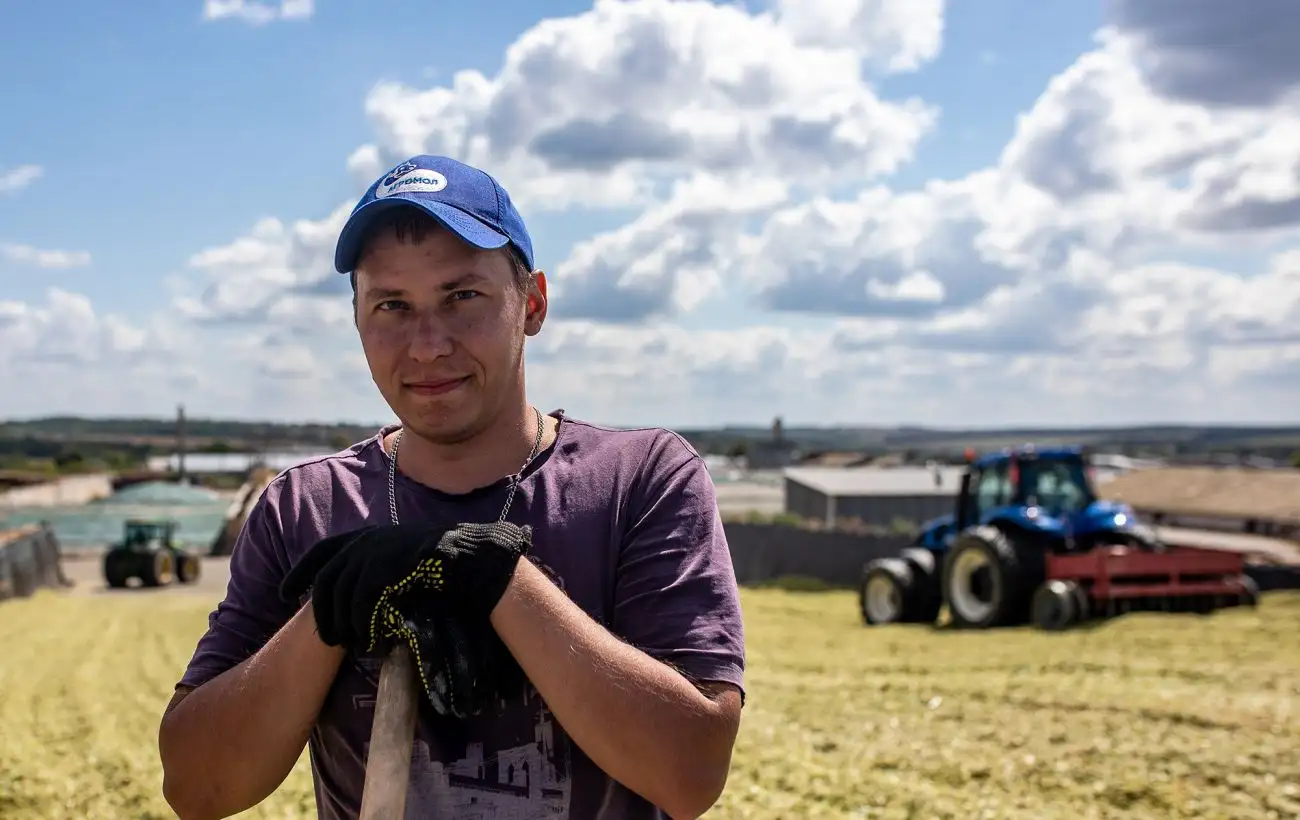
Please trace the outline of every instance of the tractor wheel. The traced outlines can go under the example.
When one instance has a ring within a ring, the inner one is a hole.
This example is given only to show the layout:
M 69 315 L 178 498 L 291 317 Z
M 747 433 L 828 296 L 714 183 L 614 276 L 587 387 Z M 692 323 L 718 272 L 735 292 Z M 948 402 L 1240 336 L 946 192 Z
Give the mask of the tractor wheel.
M 175 570 L 175 561 L 170 551 L 163 549 L 142 555 L 143 565 L 140 572 L 143 585 L 147 587 L 156 587 L 168 585 L 174 580 Z
M 1029 614 L 1031 594 L 1040 579 L 1042 556 L 1029 554 L 1032 548 L 1012 541 L 1008 534 L 994 527 L 981 526 L 962 533 L 955 539 L 944 561 L 942 580 L 943 595 L 955 626 L 963 628 L 985 628 L 1023 623 Z
M 859 588 L 859 600 L 861 616 L 867 625 L 885 625 L 915 621 L 915 577 L 908 563 L 898 558 L 881 558 L 869 562 L 864 569 Z
M 925 623 L 933 623 L 938 617 L 943 603 L 936 558 L 933 551 L 923 548 L 910 547 L 902 549 L 899 556 L 910 566 L 914 580 L 915 610 L 915 621 Z
M 125 556 L 115 551 L 110 550 L 104 555 L 103 570 L 106 584 L 109 589 L 125 588 L 131 575 Z
M 197 582 L 201 575 L 201 561 L 199 557 L 184 551 L 179 551 L 175 554 L 176 568 L 176 578 L 180 584 L 191 584 Z
M 1041 629 L 1051 631 L 1058 631 L 1068 628 L 1081 620 L 1078 607 L 1077 584 L 1071 581 L 1050 580 L 1040 585 L 1034 594 L 1031 607 L 1033 623 Z

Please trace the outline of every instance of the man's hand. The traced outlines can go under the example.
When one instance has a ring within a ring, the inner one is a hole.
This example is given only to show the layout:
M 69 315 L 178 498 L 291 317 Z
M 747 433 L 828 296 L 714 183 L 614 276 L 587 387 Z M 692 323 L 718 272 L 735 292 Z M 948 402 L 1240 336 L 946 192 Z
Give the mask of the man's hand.
M 280 587 L 285 600 L 298 601 L 310 590 L 312 609 L 324 643 L 358 652 L 387 652 L 396 640 L 407 644 L 414 653 L 426 695 L 437 714 L 459 716 L 473 714 L 497 694 L 507 695 L 522 685 L 523 675 L 489 624 L 488 617 L 509 584 L 519 560 L 531 547 L 531 531 L 506 522 L 430 529 L 427 525 L 374 526 L 322 539 L 292 568 Z

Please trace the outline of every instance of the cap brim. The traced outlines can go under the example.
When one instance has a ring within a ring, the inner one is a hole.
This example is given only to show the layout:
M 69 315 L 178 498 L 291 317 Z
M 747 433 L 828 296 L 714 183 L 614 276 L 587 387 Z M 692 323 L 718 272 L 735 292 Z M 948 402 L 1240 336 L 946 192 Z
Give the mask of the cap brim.
M 364 238 L 379 216 L 395 208 L 414 207 L 428 214 L 461 239 L 472 246 L 486 250 L 501 248 L 509 243 L 508 237 L 464 211 L 442 202 L 415 198 L 411 196 L 396 195 L 367 203 L 352 213 L 340 233 L 335 252 L 335 266 L 338 273 L 350 273 L 355 269 Z

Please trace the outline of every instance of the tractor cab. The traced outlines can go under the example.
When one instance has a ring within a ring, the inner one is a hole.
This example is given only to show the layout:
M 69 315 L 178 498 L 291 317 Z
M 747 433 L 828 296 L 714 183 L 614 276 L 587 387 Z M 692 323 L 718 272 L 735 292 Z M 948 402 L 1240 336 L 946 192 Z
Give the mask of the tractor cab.
M 1081 448 L 1058 448 L 1039 450 L 1030 445 L 986 455 L 977 459 L 967 451 L 968 469 L 963 477 L 957 501 L 956 529 L 960 530 L 1003 516 L 1025 519 L 1021 524 L 1032 525 L 1037 518 L 1050 519 L 1063 523 L 1076 517 L 1098 502 L 1092 483 L 1086 455 Z
M 955 534 L 974 526 L 991 525 L 1024 533 L 1028 537 L 1045 539 L 1056 549 L 1072 552 L 1085 551 L 1101 543 L 1116 543 L 1148 548 L 1159 547 L 1153 529 L 1141 523 L 1129 505 L 1101 498 L 1096 494 L 1087 453 L 1081 446 L 1040 449 L 1027 445 L 974 458 L 968 455 L 969 468 L 963 478 L 957 501 L 953 530 Z
M 124 527 L 123 546 L 132 549 L 147 549 L 157 547 L 172 547 L 176 524 L 173 520 L 145 520 L 133 519 L 125 522 Z

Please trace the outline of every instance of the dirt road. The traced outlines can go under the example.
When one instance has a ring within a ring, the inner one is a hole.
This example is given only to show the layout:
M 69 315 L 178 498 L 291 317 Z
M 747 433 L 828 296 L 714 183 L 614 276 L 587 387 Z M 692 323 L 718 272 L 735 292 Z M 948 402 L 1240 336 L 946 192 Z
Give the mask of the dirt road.
M 71 594 L 110 595 L 136 595 L 181 594 L 207 597 L 214 604 L 224 596 L 229 579 L 229 557 L 203 557 L 202 562 L 202 573 L 198 583 L 191 585 L 174 584 L 158 589 L 133 588 L 122 590 L 111 590 L 106 587 L 102 573 L 102 558 L 98 555 L 65 554 L 63 562 L 65 574 L 74 584 Z M 1179 528 L 1161 528 L 1160 534 L 1169 543 L 1267 555 L 1273 563 L 1300 566 L 1300 547 L 1293 542 L 1251 535 Z
M 1300 544 L 1288 540 L 1250 534 L 1186 528 L 1162 527 L 1157 529 L 1161 538 L 1168 543 L 1192 547 L 1198 547 L 1264 556 L 1272 563 L 1291 565 L 1300 565 Z
M 224 596 L 229 578 L 229 557 L 203 557 L 202 562 L 202 573 L 197 583 L 190 585 L 173 584 L 162 588 L 147 588 L 109 589 L 105 584 L 100 556 L 64 556 L 63 566 L 66 577 L 74 583 L 71 594 L 112 595 L 134 595 L 183 594 L 209 597 L 215 603 Z

